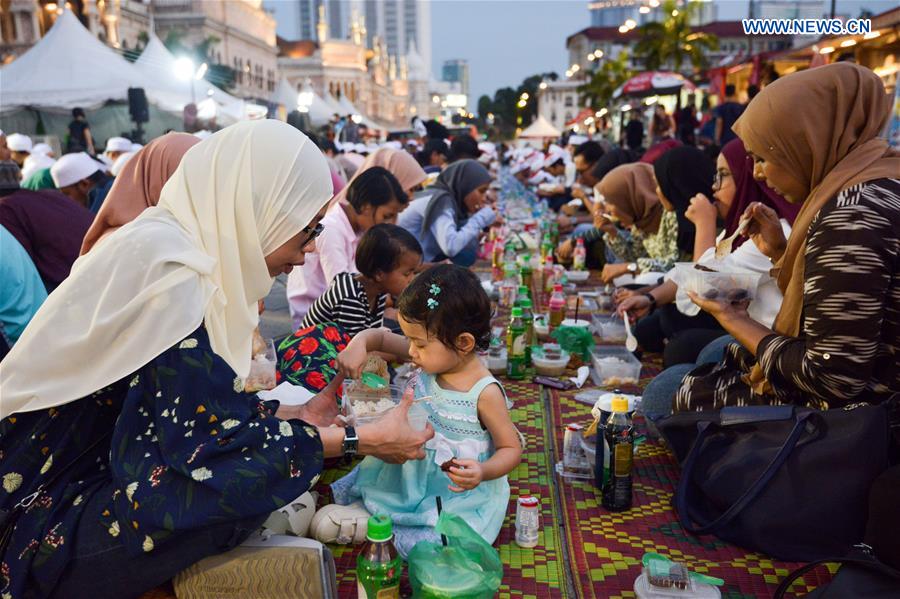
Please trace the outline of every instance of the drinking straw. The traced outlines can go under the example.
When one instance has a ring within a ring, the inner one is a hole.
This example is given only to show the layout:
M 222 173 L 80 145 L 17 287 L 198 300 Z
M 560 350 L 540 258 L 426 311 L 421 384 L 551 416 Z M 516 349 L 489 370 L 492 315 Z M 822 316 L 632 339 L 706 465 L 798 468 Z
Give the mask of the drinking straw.
M 574 323 L 577 327 L 578 323 L 578 320 L 580 304 L 580 296 L 576 296 L 576 302 L 575 321 Z
M 437 513 L 440 516 L 442 512 L 442 501 L 440 496 L 436 496 Z M 441 533 L 441 540 L 444 547 L 448 546 L 448 541 L 445 535 Z

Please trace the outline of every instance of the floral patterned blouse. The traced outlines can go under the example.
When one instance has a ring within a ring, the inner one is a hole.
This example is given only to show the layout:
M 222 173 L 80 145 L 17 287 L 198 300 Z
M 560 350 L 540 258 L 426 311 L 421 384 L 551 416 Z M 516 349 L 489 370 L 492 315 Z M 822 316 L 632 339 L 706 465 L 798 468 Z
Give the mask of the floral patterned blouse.
M 0 567 L 0 598 L 19 598 L 40 579 L 42 588 L 52 588 L 71 558 L 72 540 L 86 503 L 97 492 L 110 494 L 101 524 L 111 536 L 121 538 L 124 550 L 132 556 L 155 550 L 177 535 L 215 523 L 259 516 L 275 510 L 309 489 L 319 477 L 324 459 L 317 429 L 298 420 L 284 421 L 273 416 L 278 402 L 260 402 L 256 397 L 242 392 L 242 383 L 226 363 L 212 351 L 203 326 L 127 378 L 82 399 L 57 408 L 13 415 L 0 422 L 0 507 L 9 510 L 54 473 L 54 467 L 67 470 L 20 518 Z M 111 430 L 110 436 L 72 464 L 79 454 Z
M 624 262 L 636 262 L 640 272 L 667 272 L 672 269 L 682 256 L 677 244 L 678 228 L 677 218 L 674 211 L 664 211 L 658 231 L 651 235 L 646 235 L 635 227 L 631 227 L 631 238 L 627 239 L 620 235 L 613 238 L 605 233 L 604 240 L 613 253 Z

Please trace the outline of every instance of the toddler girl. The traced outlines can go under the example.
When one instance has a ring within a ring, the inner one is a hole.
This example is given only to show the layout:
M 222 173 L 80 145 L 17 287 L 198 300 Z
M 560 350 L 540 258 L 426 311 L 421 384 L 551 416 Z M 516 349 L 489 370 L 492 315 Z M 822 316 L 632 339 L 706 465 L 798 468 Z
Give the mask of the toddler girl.
M 508 401 L 501 386 L 476 356 L 489 345 L 491 306 L 478 278 L 465 268 L 452 265 L 438 265 L 419 275 L 402 294 L 398 302 L 399 322 L 406 339 L 382 329 L 367 331 L 357 337 L 337 359 L 342 373 L 357 377 L 369 351 L 383 351 L 411 360 L 422 370 L 414 384 L 415 397 L 426 411 L 435 436 L 425 445 L 425 458 L 398 465 L 367 457 L 354 471 L 331 485 L 335 499 L 343 508 L 324 508 L 317 518 L 330 520 L 339 527 L 349 518 L 364 526 L 366 513 L 386 513 L 395 521 L 395 544 L 404 557 L 420 540 L 439 540 L 432 528 L 437 521 L 436 496 L 441 496 L 444 509 L 462 517 L 490 544 L 496 539 L 507 511 L 510 493 L 507 476 L 520 462 L 521 446 L 518 433 L 510 418 Z

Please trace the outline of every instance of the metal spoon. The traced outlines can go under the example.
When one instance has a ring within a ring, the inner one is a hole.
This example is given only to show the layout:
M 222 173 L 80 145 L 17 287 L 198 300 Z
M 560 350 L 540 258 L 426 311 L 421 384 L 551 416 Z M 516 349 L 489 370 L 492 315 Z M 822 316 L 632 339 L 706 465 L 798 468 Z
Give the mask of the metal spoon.
M 638 343 L 632 332 L 630 325 L 628 315 L 624 311 L 622 315 L 626 331 L 626 338 L 625 345 L 626 349 L 630 352 L 634 352 L 638 347 Z

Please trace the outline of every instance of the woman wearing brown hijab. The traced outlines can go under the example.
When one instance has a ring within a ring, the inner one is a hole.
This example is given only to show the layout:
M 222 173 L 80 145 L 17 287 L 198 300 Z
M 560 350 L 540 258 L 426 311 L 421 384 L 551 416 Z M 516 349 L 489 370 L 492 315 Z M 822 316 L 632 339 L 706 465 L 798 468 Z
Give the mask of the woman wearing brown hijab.
M 824 409 L 841 407 L 860 400 L 876 404 L 900 390 L 900 279 L 898 275 L 900 231 L 900 158 L 890 151 L 885 140 L 878 137 L 889 117 L 891 103 L 880 80 L 872 71 L 849 63 L 839 63 L 785 76 L 763 89 L 733 127 L 756 162 L 756 176 L 790 201 L 802 204 L 789 239 L 784 240 L 772 209 L 755 203 L 746 211 L 752 218 L 749 234 L 764 253 L 772 259 L 784 300 L 772 330 L 750 319 L 745 306 L 692 297 L 699 306 L 712 314 L 744 347 L 730 346 L 723 363 L 701 367 L 688 374 L 675 398 L 675 410 L 695 410 L 745 404 L 790 403 Z
M 621 275 L 654 272 L 664 273 L 672 268 L 681 255 L 677 244 L 678 222 L 675 213 L 664 208 L 656 191 L 657 184 L 652 165 L 643 163 L 633 163 L 617 167 L 608 173 L 595 188 L 604 198 L 606 217 L 595 218 L 595 227 L 604 230 L 604 240 L 607 246 L 620 262 L 605 265 L 601 276 L 604 282 L 610 282 Z M 615 221 L 623 228 L 632 230 L 630 238 L 619 235 L 616 228 L 608 225 L 608 221 Z
M 110 191 L 92 225 L 87 231 L 81 249 L 81 255 L 87 253 L 100 240 L 122 226 L 135 219 L 144 209 L 157 205 L 162 188 L 176 169 L 185 153 L 201 140 L 190 134 L 173 132 L 153 140 L 138 152 L 126 165 L 116 178 Z

